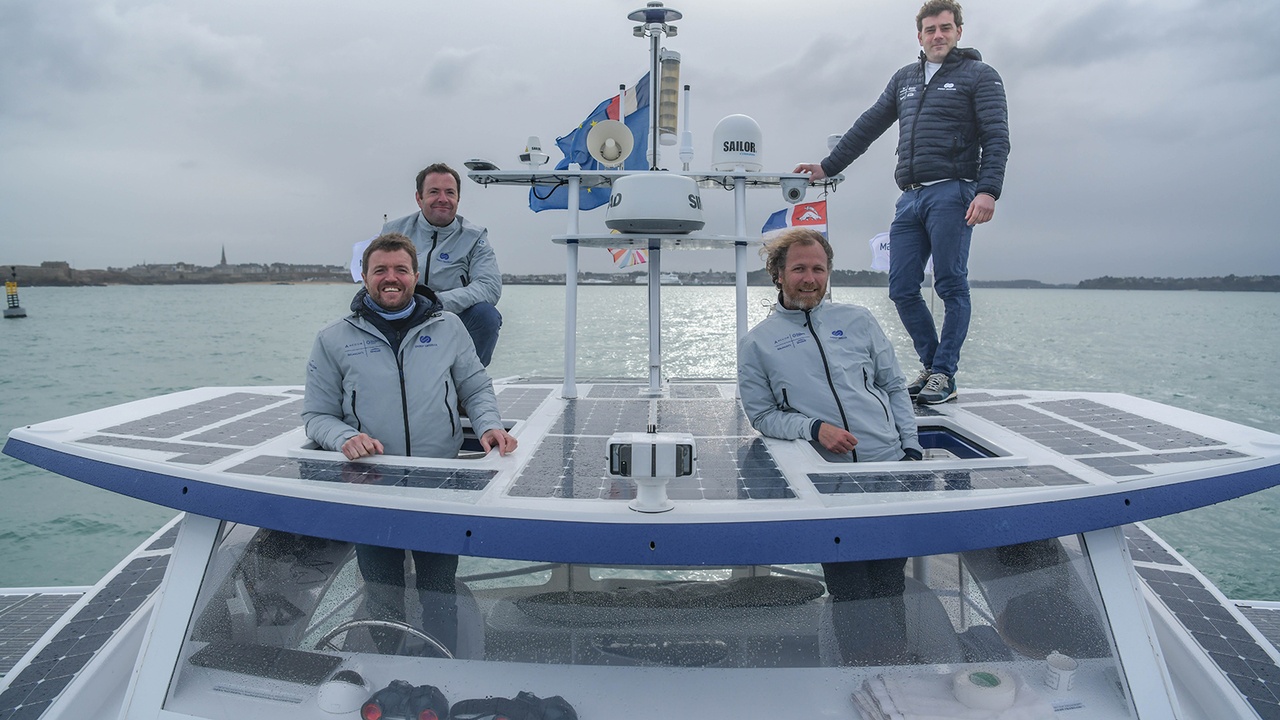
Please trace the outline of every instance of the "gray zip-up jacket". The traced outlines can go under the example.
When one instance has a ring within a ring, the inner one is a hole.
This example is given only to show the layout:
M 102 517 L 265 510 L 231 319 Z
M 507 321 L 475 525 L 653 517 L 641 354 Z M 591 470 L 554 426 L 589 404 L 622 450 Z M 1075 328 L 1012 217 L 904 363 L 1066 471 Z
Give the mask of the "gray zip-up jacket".
M 913 408 L 892 346 L 870 311 L 861 306 L 823 302 L 809 311 L 787 309 L 779 305 L 741 340 L 738 350 L 738 381 L 742 404 L 753 427 L 764 435 L 775 438 L 812 440 L 815 419 L 846 429 L 857 438 L 856 454 L 859 461 L 896 461 L 902 459 L 904 447 L 921 451 Z
M 405 331 L 399 348 L 392 348 L 383 334 L 366 316 L 363 301 L 367 291 L 362 289 L 352 302 L 352 314 L 331 323 L 318 333 L 308 362 L 303 417 L 307 436 L 326 450 L 336 450 L 361 431 L 383 443 L 385 454 L 427 457 L 455 457 L 464 440 L 457 410 L 459 397 L 477 435 L 502 426 L 490 378 L 477 358 L 471 338 L 460 320 L 424 295 L 415 295 L 416 302 L 428 304 L 421 321 Z
M 457 314 L 480 302 L 498 304 L 502 289 L 501 275 L 494 252 L 487 239 L 487 229 L 469 222 L 459 215 L 447 226 L 438 228 L 430 224 L 420 212 L 390 221 L 383 226 L 382 234 L 394 232 L 404 234 L 414 242 L 419 258 L 420 282 L 434 291 L 447 311 Z

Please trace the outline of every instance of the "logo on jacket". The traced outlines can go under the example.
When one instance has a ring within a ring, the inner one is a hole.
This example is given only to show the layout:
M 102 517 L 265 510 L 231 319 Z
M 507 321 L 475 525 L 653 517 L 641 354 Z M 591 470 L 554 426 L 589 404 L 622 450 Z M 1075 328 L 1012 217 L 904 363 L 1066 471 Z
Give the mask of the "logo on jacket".
M 836 329 L 831 332 L 831 337 L 834 339 L 844 339 L 845 335 L 843 330 Z
M 776 351 L 790 349 L 799 345 L 806 343 L 808 338 L 805 332 L 795 332 L 774 341 L 774 348 Z
M 445 252 L 441 252 L 438 257 L 440 261 L 448 262 L 450 258 L 449 253 Z
M 956 88 L 955 83 L 948 82 L 943 85 L 940 89 L 945 90 L 955 90 Z
M 418 341 L 419 344 L 424 346 L 430 344 L 432 340 L 431 336 L 424 334 L 419 336 Z

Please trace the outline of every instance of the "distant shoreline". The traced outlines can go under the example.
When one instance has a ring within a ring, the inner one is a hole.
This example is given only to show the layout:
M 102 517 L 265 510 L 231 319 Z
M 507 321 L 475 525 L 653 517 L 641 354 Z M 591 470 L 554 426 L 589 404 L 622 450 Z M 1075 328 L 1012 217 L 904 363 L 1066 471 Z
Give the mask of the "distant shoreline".
M 126 285 L 209 285 L 352 284 L 349 267 L 341 266 L 270 264 L 221 265 L 210 267 L 185 264 L 136 266 L 128 269 L 72 269 L 66 262 L 46 262 L 38 266 L 0 265 L 0 272 L 8 282 L 15 271 L 19 287 L 96 287 Z M 1072 284 L 1052 284 L 1030 279 L 1008 280 L 969 280 L 973 288 L 1038 289 L 1183 290 L 1249 292 L 1280 292 L 1280 275 L 1228 276 L 1188 278 L 1099 277 Z M 888 287 L 887 272 L 836 270 L 831 273 L 831 286 L 836 287 Z M 579 273 L 579 283 L 588 286 L 635 286 L 643 283 L 644 272 L 614 273 Z M 683 286 L 733 286 L 737 277 L 733 271 L 674 272 Z M 503 283 L 507 285 L 565 285 L 565 274 L 503 274 Z M 756 287 L 770 287 L 772 283 L 764 269 L 748 272 L 747 284 Z

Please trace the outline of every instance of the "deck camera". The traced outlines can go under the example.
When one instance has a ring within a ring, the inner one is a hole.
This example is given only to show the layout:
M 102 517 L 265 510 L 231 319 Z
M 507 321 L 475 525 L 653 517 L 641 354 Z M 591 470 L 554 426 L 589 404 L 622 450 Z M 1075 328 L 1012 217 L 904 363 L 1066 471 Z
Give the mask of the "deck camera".
M 618 433 L 608 439 L 607 446 L 609 476 L 633 479 L 637 487 L 636 498 L 629 504 L 633 510 L 650 513 L 664 512 L 675 507 L 667 497 L 666 484 L 673 478 L 693 475 L 696 469 L 696 444 L 692 435 L 687 433 Z
M 783 196 L 785 201 L 792 204 L 795 204 L 804 200 L 809 182 L 808 178 L 781 178 L 780 182 Z

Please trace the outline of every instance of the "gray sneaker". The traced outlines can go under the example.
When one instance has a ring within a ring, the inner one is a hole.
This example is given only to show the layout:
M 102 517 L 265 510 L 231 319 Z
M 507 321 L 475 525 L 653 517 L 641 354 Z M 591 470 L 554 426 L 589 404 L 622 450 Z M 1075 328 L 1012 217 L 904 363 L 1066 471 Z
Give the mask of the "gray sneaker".
M 907 390 L 911 398 L 915 399 L 928 382 L 932 372 L 926 369 L 921 371 L 915 379 L 908 383 Z
M 929 377 L 928 381 L 917 397 L 917 402 L 930 405 L 943 403 L 957 398 L 957 388 L 954 378 L 941 373 L 934 373 Z

